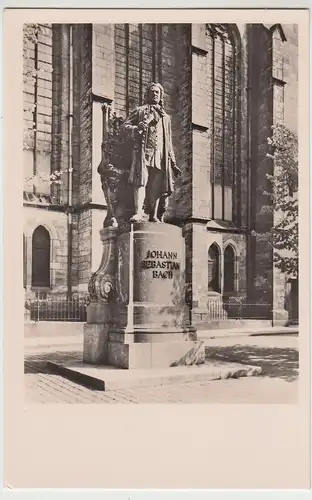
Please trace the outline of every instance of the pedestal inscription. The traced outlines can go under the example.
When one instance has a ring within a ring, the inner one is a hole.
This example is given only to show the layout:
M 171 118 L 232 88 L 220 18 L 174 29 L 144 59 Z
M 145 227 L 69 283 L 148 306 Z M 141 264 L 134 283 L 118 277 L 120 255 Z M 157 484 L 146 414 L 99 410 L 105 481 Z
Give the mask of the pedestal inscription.
M 195 364 L 204 362 L 204 346 L 197 341 L 196 332 L 189 322 L 189 310 L 185 303 L 185 285 L 184 281 L 185 259 L 185 245 L 180 228 L 167 224 L 145 223 L 134 223 L 129 231 L 122 234 L 117 238 L 118 259 L 117 270 L 117 299 L 108 338 L 108 359 L 111 364 L 124 368 L 172 366 L 176 364 Z
M 135 334 L 135 341 L 143 341 L 142 334 L 139 338 L 136 334 L 150 333 L 156 339 L 156 334 L 171 333 L 191 333 L 184 297 L 185 292 L 184 283 L 185 254 L 184 243 L 180 228 L 168 224 L 134 223 L 130 231 L 120 236 L 117 241 L 119 263 L 118 267 L 117 282 L 119 301 L 115 309 L 115 326 Z M 164 340 L 160 336 L 159 341 Z

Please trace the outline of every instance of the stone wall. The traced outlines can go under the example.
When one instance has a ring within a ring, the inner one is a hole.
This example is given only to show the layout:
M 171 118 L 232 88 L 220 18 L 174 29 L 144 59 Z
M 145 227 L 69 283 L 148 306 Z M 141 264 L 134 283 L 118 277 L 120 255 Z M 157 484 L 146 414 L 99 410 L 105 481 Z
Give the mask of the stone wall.
M 85 210 L 79 213 L 79 231 L 78 229 L 79 237 L 79 245 L 78 266 L 79 286 L 83 285 L 87 285 L 90 277 L 91 271 L 91 245 L 92 223 L 92 217 L 91 210 Z M 86 288 L 86 286 L 82 286 L 82 290 Z
M 298 70 L 297 66 L 298 48 L 297 29 L 296 25 L 282 25 L 280 30 L 278 27 L 272 32 L 272 70 L 273 76 L 276 80 L 273 89 L 273 117 L 274 123 L 281 122 L 293 132 L 298 134 Z M 288 321 L 287 300 L 287 286 L 286 282 L 287 278 L 273 264 L 273 322 L 276 324 L 283 324 Z M 274 214 L 274 220 L 277 221 L 277 214 Z
M 26 76 L 24 83 L 24 167 L 25 180 L 24 190 L 30 193 L 34 192 L 40 195 L 52 195 L 55 203 L 59 198 L 59 189 L 51 187 L 49 180 L 51 169 L 59 170 L 66 151 L 68 138 L 64 139 L 66 131 L 57 127 L 53 128 L 52 121 L 55 125 L 59 117 L 66 107 L 66 98 L 56 106 L 54 96 L 54 106 L 52 106 L 53 100 L 53 93 L 58 95 L 61 87 L 61 76 L 59 70 L 59 59 L 64 53 L 64 40 L 65 34 L 57 26 L 58 38 L 52 35 L 52 25 L 39 25 L 38 44 L 27 42 L 27 55 L 24 59 L 24 72 Z M 47 210 L 47 206 L 40 205 L 38 198 L 37 202 L 27 203 L 24 209 L 24 234 L 26 241 L 24 258 L 26 270 L 26 295 L 31 296 L 33 293 L 31 284 L 32 276 L 32 238 L 34 230 L 40 225 L 45 227 L 49 232 L 51 243 L 50 261 L 51 267 L 50 277 L 51 283 L 51 289 L 55 292 L 67 292 L 67 242 L 68 238 L 67 217 L 64 213 Z M 31 76 L 28 70 L 36 70 L 35 75 Z M 55 48 L 57 48 L 57 57 L 55 58 Z M 54 70 L 52 85 L 52 66 Z M 54 52 L 54 58 L 52 52 L 52 44 Z
M 250 229 L 262 233 L 269 230 L 274 222 L 273 214 L 261 212 L 262 206 L 269 204 L 269 199 L 263 192 L 270 191 L 271 186 L 265 175 L 273 173 L 273 162 L 267 157 L 268 147 L 267 139 L 271 134 L 271 127 L 276 121 L 282 122 L 296 133 L 297 129 L 297 42 L 296 27 L 292 25 L 284 26 L 277 25 L 270 28 L 260 25 L 253 25 L 249 30 L 250 70 L 251 80 L 251 155 L 250 216 Z M 249 297 L 254 301 L 267 300 L 272 306 L 273 310 L 279 311 L 277 316 L 286 318 L 284 307 L 285 280 L 273 266 L 273 251 L 269 242 L 257 241 L 256 237 L 251 236 L 249 250 Z
M 50 25 L 40 25 L 40 32 L 38 36 L 38 44 L 28 41 L 26 48 L 26 56 L 23 61 L 24 79 L 23 99 L 24 113 L 24 170 L 25 182 L 24 189 L 29 192 L 33 192 L 33 176 L 36 174 L 43 178 L 36 183 L 36 189 L 38 193 L 45 194 L 50 194 L 50 183 L 42 181 L 50 174 L 51 150 L 52 95 L 52 30 Z
M 193 128 L 192 137 L 192 175 L 193 179 L 192 186 L 192 196 L 193 204 L 192 213 L 193 217 L 208 219 L 211 215 L 212 206 L 210 181 L 211 175 L 212 139 L 212 91 L 213 87 L 212 82 L 211 60 L 212 56 L 211 52 L 207 52 L 208 49 L 205 30 L 205 25 L 192 25 L 192 124 Z
M 69 85 L 70 87 L 69 74 L 70 57 L 69 46 L 70 40 L 69 27 L 64 25 L 53 25 L 52 32 L 52 56 L 53 68 L 52 91 L 52 154 L 51 171 L 66 171 L 69 167 Z M 64 173 L 61 179 L 61 184 L 53 186 L 53 192 L 56 203 L 63 204 L 68 204 L 68 175 Z
M 175 191 L 169 202 L 169 210 L 168 219 L 179 222 L 187 220 L 192 214 L 192 178 L 193 174 L 192 169 L 192 138 L 191 119 L 192 105 L 191 94 L 192 90 L 191 79 L 192 70 L 191 63 L 191 25 L 177 25 L 176 30 L 176 46 L 174 55 L 176 58 L 176 109 L 172 116 L 173 138 L 173 144 L 175 151 L 177 164 L 182 171 L 182 175 L 175 181 Z
M 208 251 L 211 245 L 215 244 L 219 250 L 220 260 L 219 262 L 221 279 L 221 292 L 218 299 L 222 301 L 223 292 L 224 270 L 224 250 L 230 244 L 234 250 L 235 258 L 235 289 L 232 295 L 246 298 L 247 287 L 246 278 L 246 235 L 242 233 L 223 232 L 219 231 L 207 230 L 206 225 L 199 223 L 194 223 L 192 226 L 192 276 L 193 306 L 194 312 L 207 313 L 207 302 L 209 298 L 218 298 L 216 293 L 208 293 Z
M 24 208 L 24 235 L 26 239 L 26 254 L 23 258 L 27 261 L 26 268 L 26 290 L 28 295 L 31 295 L 32 251 L 32 236 L 35 229 L 40 225 L 45 227 L 49 233 L 51 241 L 51 249 L 50 256 L 51 272 L 50 276 L 51 282 L 51 288 L 53 292 L 66 292 L 67 288 L 67 242 L 68 238 L 67 223 L 67 218 L 65 214 L 52 212 L 43 208 L 28 206 Z

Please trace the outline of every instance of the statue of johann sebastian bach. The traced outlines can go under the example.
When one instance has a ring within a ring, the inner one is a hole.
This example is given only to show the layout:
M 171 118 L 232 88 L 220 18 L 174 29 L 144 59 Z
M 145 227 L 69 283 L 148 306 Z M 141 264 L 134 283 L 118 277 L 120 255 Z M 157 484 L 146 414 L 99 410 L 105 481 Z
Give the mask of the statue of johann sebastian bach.
M 145 96 L 145 103 L 132 111 L 125 121 L 122 127 L 125 132 L 130 135 L 133 142 L 132 159 L 129 177 L 129 183 L 133 184 L 134 194 L 134 203 L 135 213 L 131 219 L 132 222 L 144 220 L 144 211 L 148 214 L 150 222 L 162 222 L 169 198 L 173 191 L 173 174 L 178 175 L 182 173 L 176 164 L 172 143 L 171 118 L 165 111 L 163 105 L 163 87 L 158 83 L 152 83 L 148 86 Z

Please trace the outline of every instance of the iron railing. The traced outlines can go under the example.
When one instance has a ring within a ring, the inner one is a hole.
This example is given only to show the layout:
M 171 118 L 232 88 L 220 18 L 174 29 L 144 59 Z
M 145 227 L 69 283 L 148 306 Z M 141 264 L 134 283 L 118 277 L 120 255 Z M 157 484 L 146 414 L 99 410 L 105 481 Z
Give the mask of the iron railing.
M 271 304 L 265 303 L 243 302 L 237 302 L 239 303 L 231 302 L 225 302 L 223 305 L 224 310 L 226 315 L 226 319 L 246 319 L 267 320 L 271 320 L 273 315 L 273 309 Z
M 206 303 L 206 308 L 205 315 L 208 315 L 209 319 L 214 320 L 239 319 L 272 319 L 272 305 L 268 303 L 252 302 L 245 299 L 240 299 L 224 297 L 223 299 L 209 298 Z
M 33 321 L 48 321 L 87 322 L 87 307 L 90 302 L 88 294 L 77 295 L 70 298 L 62 296 L 46 296 L 38 294 L 35 298 L 25 300 L 25 319 Z M 271 320 L 273 316 L 272 304 L 264 303 L 256 303 L 244 301 L 239 302 L 208 300 L 205 312 L 210 320 L 223 320 L 238 319 Z
M 87 319 L 86 308 L 90 301 L 87 295 L 75 296 L 71 298 L 59 296 L 52 296 L 46 297 L 38 295 L 36 298 L 29 299 L 25 301 L 25 318 L 32 321 L 53 321 L 76 322 L 85 322 Z

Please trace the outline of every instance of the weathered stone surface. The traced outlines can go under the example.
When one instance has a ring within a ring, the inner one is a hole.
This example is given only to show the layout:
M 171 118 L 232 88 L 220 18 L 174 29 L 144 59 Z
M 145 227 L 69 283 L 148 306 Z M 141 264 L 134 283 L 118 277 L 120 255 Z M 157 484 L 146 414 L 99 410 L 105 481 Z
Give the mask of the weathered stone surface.
M 108 329 L 108 325 L 102 324 L 98 324 L 86 323 L 84 326 L 83 356 L 84 362 L 91 364 L 104 364 L 107 360 L 107 351 Z
M 205 351 L 203 342 L 181 341 L 174 341 L 166 340 L 163 342 L 148 342 L 128 344 L 112 342 L 108 342 L 108 363 L 118 368 L 133 369 L 150 369 L 193 365 L 205 363 Z
M 157 331 L 171 332 L 187 328 L 187 312 L 185 304 L 185 245 L 180 228 L 165 223 L 134 223 L 130 231 L 120 235 L 118 239 L 118 267 L 117 276 L 118 300 L 114 314 L 114 323 L 117 327 L 131 329 L 136 333 L 153 333 Z

